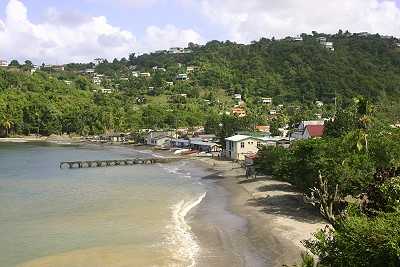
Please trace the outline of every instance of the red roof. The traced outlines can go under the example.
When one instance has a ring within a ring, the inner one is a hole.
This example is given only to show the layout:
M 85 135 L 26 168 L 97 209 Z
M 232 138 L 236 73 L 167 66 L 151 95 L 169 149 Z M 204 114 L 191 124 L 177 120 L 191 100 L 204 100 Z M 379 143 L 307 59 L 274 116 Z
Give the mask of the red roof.
M 252 159 L 258 158 L 261 156 L 258 154 L 249 154 L 244 156 L 247 158 Z
M 266 133 L 270 132 L 270 126 L 256 126 L 256 129 L 261 132 L 268 132 Z
M 307 124 L 306 129 L 311 137 L 321 137 L 323 134 L 324 129 L 324 125 L 308 125 Z

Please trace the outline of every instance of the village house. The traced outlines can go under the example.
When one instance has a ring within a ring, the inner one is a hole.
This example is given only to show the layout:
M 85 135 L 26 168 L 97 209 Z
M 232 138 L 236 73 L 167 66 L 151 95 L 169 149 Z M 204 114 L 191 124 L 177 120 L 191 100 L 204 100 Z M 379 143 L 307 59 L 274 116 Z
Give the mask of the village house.
M 307 139 L 315 137 L 322 137 L 323 135 L 324 129 L 324 125 L 307 125 L 305 128 L 303 135 L 303 139 Z
M 329 50 L 333 51 L 334 50 L 333 43 L 334 42 L 328 42 L 326 38 L 327 37 L 319 37 L 317 38 L 316 39 L 316 40 L 319 44 L 324 46 Z
M 245 109 L 241 108 L 232 108 L 232 114 L 236 114 L 240 117 L 242 117 L 246 116 L 246 112 Z
M 141 77 L 142 77 L 146 78 L 151 76 L 151 74 L 149 73 L 140 73 Z
M 272 98 L 269 98 L 265 97 L 261 99 L 260 103 L 263 104 L 271 104 L 272 102 Z
M 169 86 L 173 86 L 174 83 L 172 82 L 166 82 L 166 85 Z
M 65 69 L 65 65 L 52 65 L 51 68 L 56 71 L 64 71 Z
M 190 142 L 189 140 L 183 139 L 171 139 L 170 142 L 171 146 L 177 147 L 180 148 L 185 148 L 189 146 Z
M 93 62 L 94 64 L 96 66 L 103 62 L 103 59 L 101 58 L 96 58 L 96 60 L 95 58 Z
M 93 84 L 100 85 L 102 81 L 105 76 L 102 74 L 97 74 L 93 76 L 92 80 Z
M 226 143 L 226 148 L 224 153 L 226 158 L 233 160 L 243 161 L 246 155 L 256 154 L 261 147 L 262 146 L 282 146 L 288 148 L 293 141 L 289 138 L 282 137 L 276 136 L 272 137 L 268 136 L 261 137 L 257 137 L 245 135 L 235 135 L 225 139 Z
M 361 32 L 356 34 L 358 35 L 356 36 L 362 37 L 366 37 L 370 35 L 368 32 Z
M 291 37 L 291 40 L 296 42 L 300 42 L 303 41 L 303 38 L 299 36 L 295 37 Z
M 323 132 L 323 128 L 324 122 L 323 120 L 316 120 L 314 121 L 302 121 L 299 126 L 297 131 L 296 131 L 291 134 L 291 138 L 300 140 L 305 139 L 307 139 L 313 137 L 318 137 L 322 136 Z M 309 127 L 308 128 L 308 129 L 305 128 Z M 316 126 L 318 127 L 313 127 Z
M 178 80 L 186 80 L 187 78 L 187 74 L 178 74 L 177 79 Z
M 326 42 L 326 37 L 317 37 L 316 40 L 319 44 L 324 45 Z
M 93 92 L 97 92 L 106 93 L 107 94 L 112 93 L 113 89 L 105 88 L 100 89 L 98 90 L 94 89 Z
M 94 75 L 95 71 L 94 69 L 86 69 L 84 73 L 86 75 Z
M 173 54 L 191 53 L 192 51 L 192 50 L 184 48 L 178 47 L 171 47 L 170 49 L 169 47 L 168 53 Z
M 168 53 L 173 54 L 179 53 L 183 53 L 184 49 L 180 47 L 171 47 L 170 49 L 169 47 Z
M 150 131 L 146 136 L 146 143 L 147 145 L 160 146 L 166 143 L 169 143 L 176 134 L 176 132 L 172 131 Z
M 260 145 L 264 143 L 260 138 L 244 135 L 235 135 L 224 139 L 226 142 L 226 148 L 225 155 L 228 159 L 239 160 L 244 160 L 244 155 L 257 153 L 260 146 Z
M 270 126 L 256 126 L 256 130 L 259 132 L 264 133 L 270 133 Z
M 234 94 L 233 98 L 236 100 L 241 100 L 242 97 L 241 94 Z
M 7 67 L 8 65 L 8 64 L 7 60 L 0 60 L 0 67 Z
M 195 132 L 194 137 L 188 139 L 191 141 L 211 142 L 217 142 L 219 141 L 218 137 L 214 134 L 206 134 L 200 133 L 196 133 Z
M 111 134 L 106 134 L 102 136 L 99 137 L 99 140 L 103 141 L 118 142 L 123 142 L 127 139 L 126 138 L 124 133 L 109 133 Z
M 194 72 L 195 67 L 193 66 L 187 66 L 186 71 L 188 73 Z

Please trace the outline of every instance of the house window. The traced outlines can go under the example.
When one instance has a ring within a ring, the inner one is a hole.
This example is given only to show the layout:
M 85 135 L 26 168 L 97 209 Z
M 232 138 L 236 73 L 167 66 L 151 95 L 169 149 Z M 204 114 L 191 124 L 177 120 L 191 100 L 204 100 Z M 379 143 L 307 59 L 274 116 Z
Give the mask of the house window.
M 244 148 L 244 142 L 241 142 L 241 148 Z
M 248 142 L 249 145 L 254 143 L 252 142 Z
M 257 143 L 257 147 L 260 147 L 261 144 L 262 143 L 258 141 Z

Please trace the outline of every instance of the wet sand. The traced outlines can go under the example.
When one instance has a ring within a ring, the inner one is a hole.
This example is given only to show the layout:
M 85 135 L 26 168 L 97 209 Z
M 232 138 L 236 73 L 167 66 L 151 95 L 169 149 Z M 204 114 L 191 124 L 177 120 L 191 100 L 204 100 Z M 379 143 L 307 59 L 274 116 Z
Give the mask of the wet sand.
M 301 264 L 300 252 L 306 250 L 301 241 L 306 239 L 313 238 L 312 233 L 324 228 L 327 223 L 317 212 L 314 208 L 304 203 L 302 194 L 294 189 L 290 184 L 274 180 L 269 176 L 245 177 L 245 170 L 237 163 L 213 157 L 193 157 L 194 162 L 214 173 L 214 177 L 208 177 L 217 179 L 217 186 L 221 186 L 228 191 L 228 201 L 224 209 L 245 219 L 245 227 L 240 229 L 236 226 L 232 226 L 224 213 L 210 213 L 215 204 L 221 205 L 221 199 L 225 196 L 215 195 L 216 192 L 210 191 L 209 198 L 204 200 L 194 212 L 194 222 L 190 224 L 202 247 L 220 249 L 220 258 L 201 258 L 198 266 L 292 266 L 296 263 Z M 226 257 L 232 257 L 233 253 L 233 262 L 226 261 Z

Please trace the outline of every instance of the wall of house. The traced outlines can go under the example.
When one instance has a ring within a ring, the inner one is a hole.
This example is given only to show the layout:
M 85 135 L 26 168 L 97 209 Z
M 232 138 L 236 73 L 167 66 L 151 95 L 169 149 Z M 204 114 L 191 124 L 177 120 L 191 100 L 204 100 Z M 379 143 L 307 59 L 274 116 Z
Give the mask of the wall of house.
M 266 143 L 256 139 L 251 138 L 236 142 L 231 141 L 227 141 L 226 146 L 226 157 L 233 160 L 239 160 L 241 161 L 245 159 L 245 155 L 249 154 L 253 154 L 258 152 L 258 145 L 262 144 L 266 145 Z

